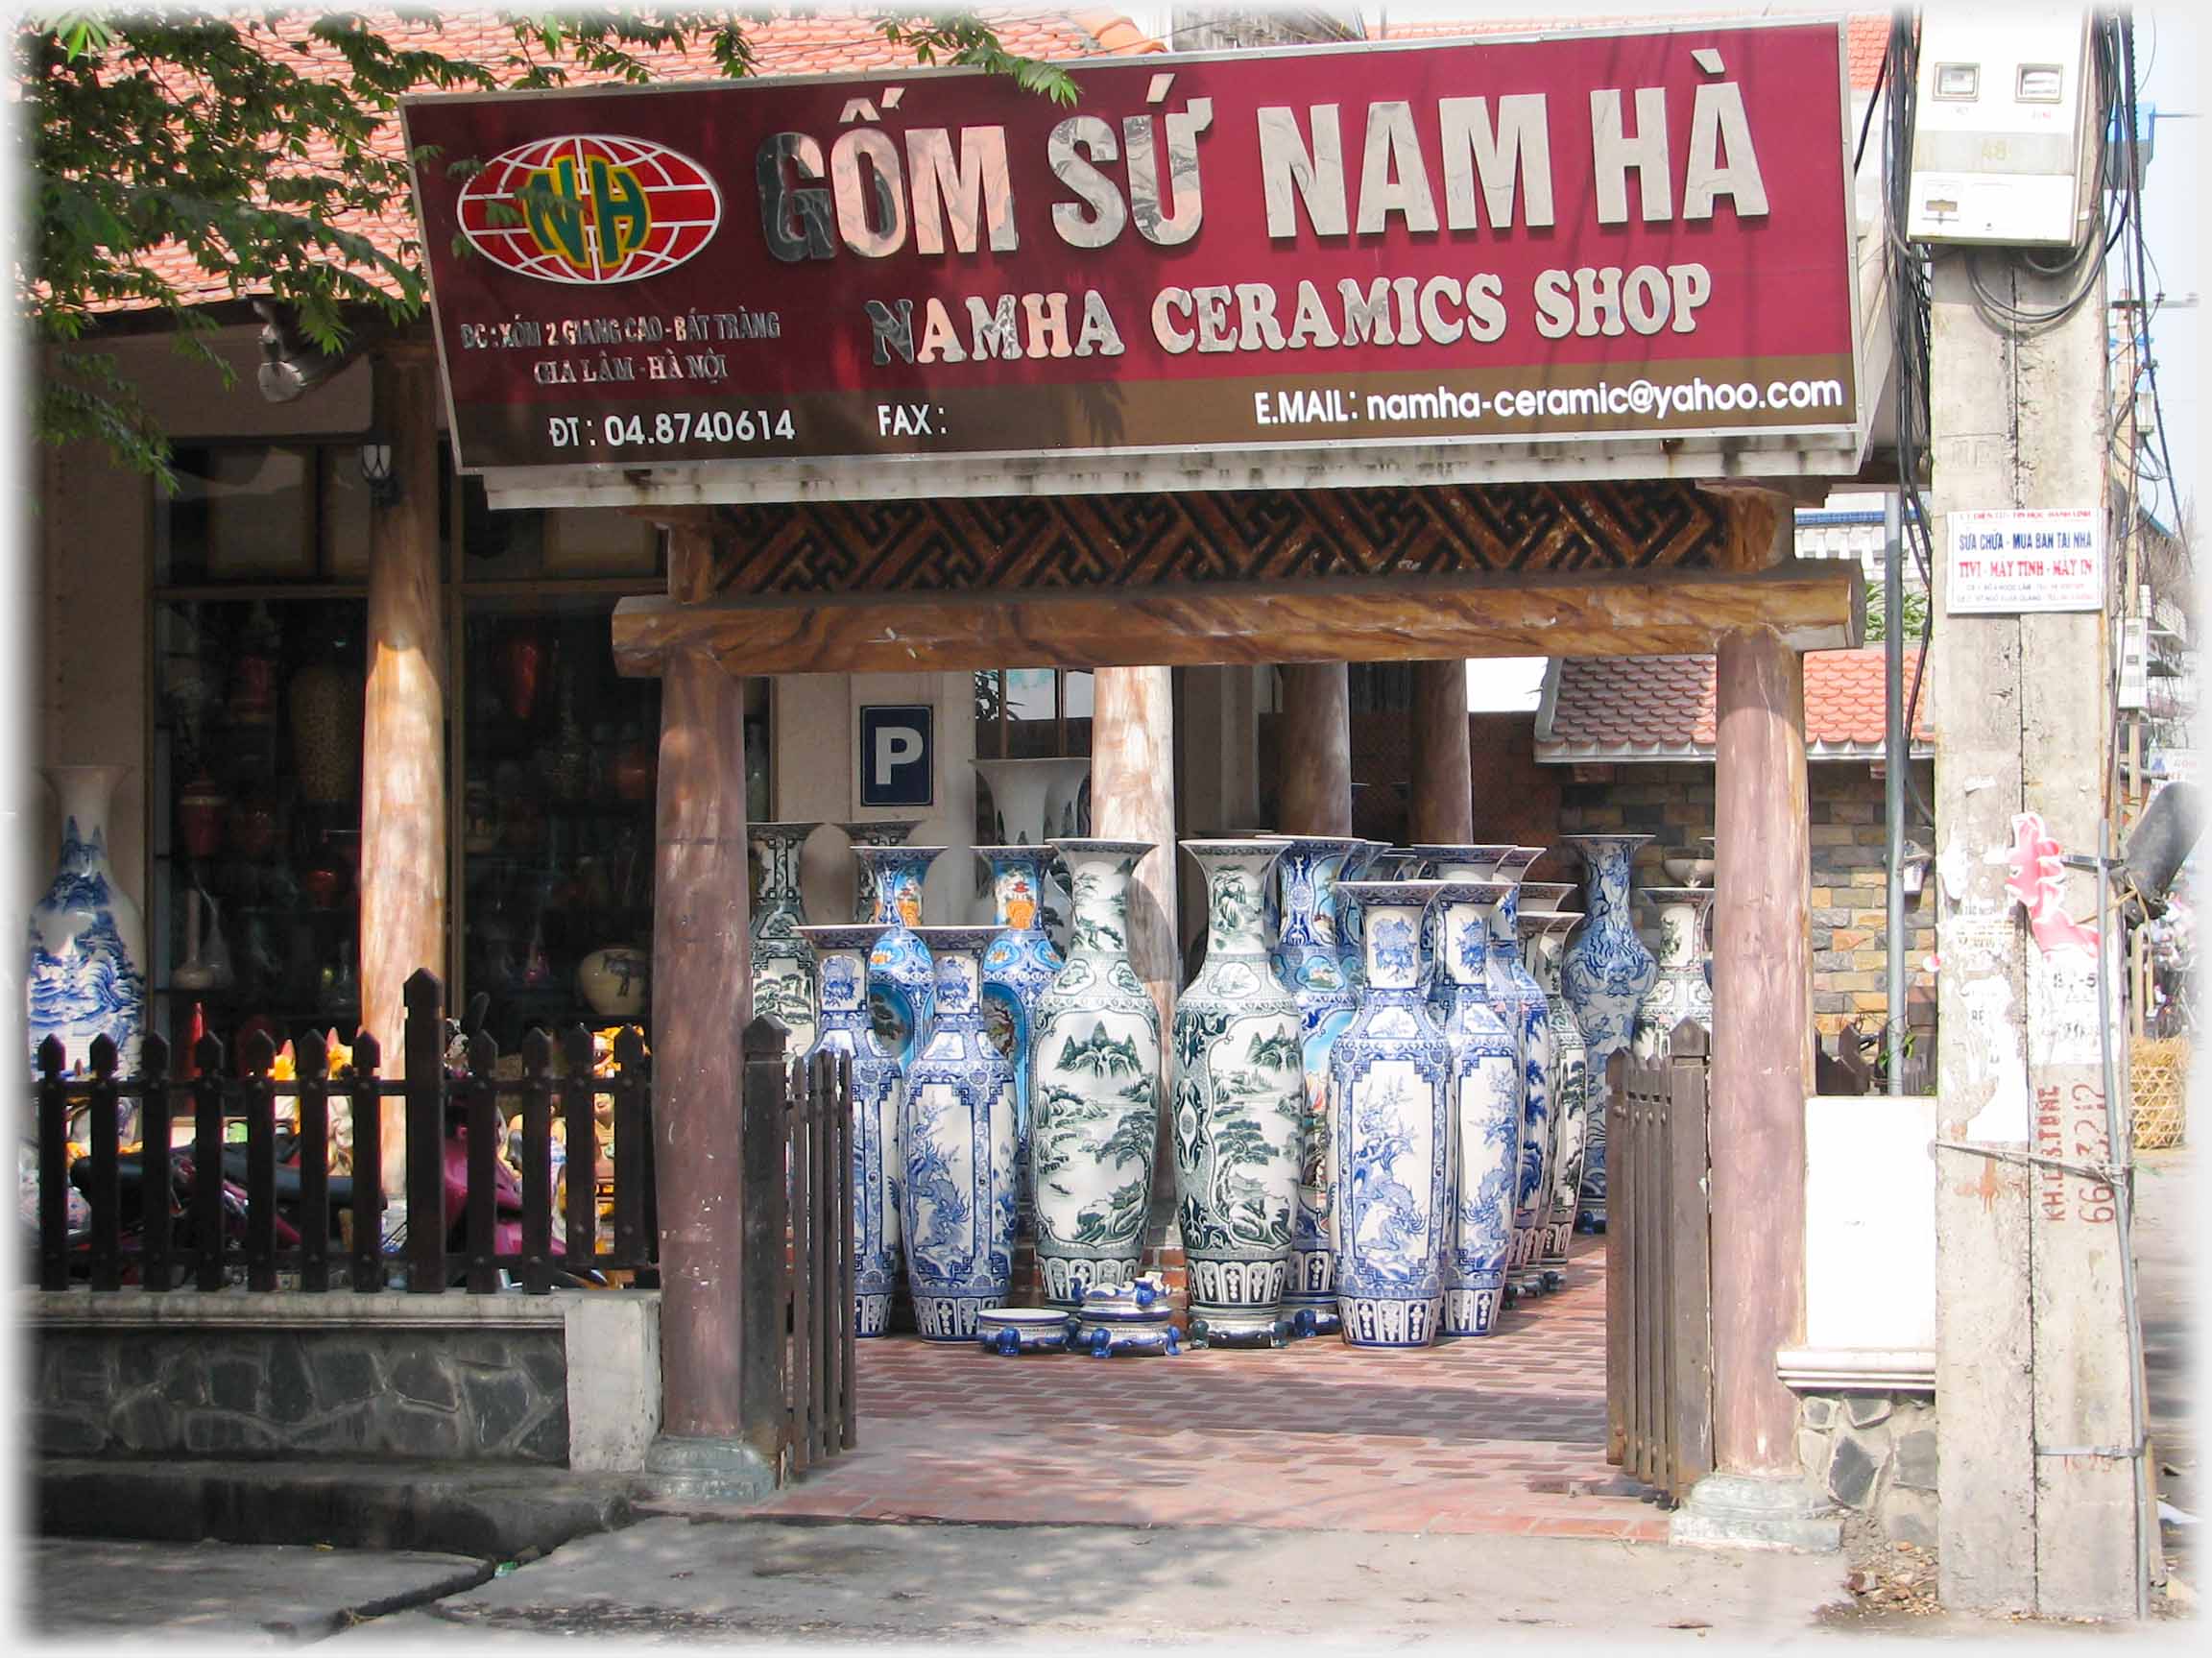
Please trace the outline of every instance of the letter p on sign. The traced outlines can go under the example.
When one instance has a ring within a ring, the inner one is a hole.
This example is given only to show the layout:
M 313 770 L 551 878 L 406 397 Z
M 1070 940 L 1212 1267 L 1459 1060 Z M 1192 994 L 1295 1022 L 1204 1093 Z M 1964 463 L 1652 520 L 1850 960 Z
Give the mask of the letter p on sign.
M 933 805 L 933 759 L 932 724 L 933 709 L 928 705 L 862 706 L 859 712 L 860 804 L 864 806 L 913 806 Z

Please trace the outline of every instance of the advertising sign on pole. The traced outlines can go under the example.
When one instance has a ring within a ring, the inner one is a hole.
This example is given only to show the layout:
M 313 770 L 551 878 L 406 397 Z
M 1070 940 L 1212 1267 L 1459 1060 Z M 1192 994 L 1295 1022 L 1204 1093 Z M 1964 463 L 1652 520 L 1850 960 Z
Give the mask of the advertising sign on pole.
M 409 98 L 403 109 L 416 173 L 458 465 L 464 470 L 880 464 L 884 458 L 1204 457 L 1245 451 L 1256 469 L 1300 453 L 1415 445 L 1520 445 L 1554 456 L 1528 475 L 1557 476 L 1559 447 L 1724 442 L 1747 472 L 1789 445 L 1861 431 L 1854 240 L 1840 24 L 1790 22 L 1075 62 L 1072 108 L 979 73 L 885 69 L 866 75 Z
M 1946 613 L 1955 614 L 2097 611 L 2105 605 L 2103 515 L 2097 508 L 1953 512 L 1945 519 L 1947 557 Z

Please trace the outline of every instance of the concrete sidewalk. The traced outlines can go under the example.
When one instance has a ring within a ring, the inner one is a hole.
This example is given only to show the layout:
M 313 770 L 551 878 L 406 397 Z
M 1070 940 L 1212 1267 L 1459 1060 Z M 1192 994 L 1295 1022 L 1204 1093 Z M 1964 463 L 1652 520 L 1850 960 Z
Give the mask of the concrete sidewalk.
M 458 1555 L 325 1550 L 311 1546 L 257 1547 L 39 1538 L 30 1540 L 22 1619 L 23 1632 L 43 1640 L 84 1640 L 114 1651 L 120 1639 L 186 1638 L 233 1646 L 283 1646 L 318 1640 L 358 1622 L 464 1591 L 492 1577 L 492 1563 Z

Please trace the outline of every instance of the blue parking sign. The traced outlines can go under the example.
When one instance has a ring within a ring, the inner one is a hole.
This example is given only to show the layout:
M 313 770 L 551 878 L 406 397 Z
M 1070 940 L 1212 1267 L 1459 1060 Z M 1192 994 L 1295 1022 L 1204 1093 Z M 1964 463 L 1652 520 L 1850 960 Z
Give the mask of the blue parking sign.
M 865 806 L 926 806 L 933 804 L 932 708 L 928 705 L 864 705 L 859 711 L 860 804 Z

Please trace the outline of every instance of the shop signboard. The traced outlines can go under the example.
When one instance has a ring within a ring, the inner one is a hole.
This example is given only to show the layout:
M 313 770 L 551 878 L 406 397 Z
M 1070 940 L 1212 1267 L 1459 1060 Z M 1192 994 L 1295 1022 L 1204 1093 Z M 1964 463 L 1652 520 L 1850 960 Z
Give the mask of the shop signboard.
M 1945 517 L 1946 558 L 1945 611 L 1953 614 L 2098 611 L 2105 607 L 2103 513 L 2095 508 L 1954 512 Z
M 463 470 L 821 468 L 883 473 L 885 460 L 1240 462 L 1262 476 L 1287 456 L 1488 447 L 1528 454 L 1525 476 L 1560 476 L 1561 455 L 1726 446 L 1736 471 L 1798 470 L 1771 457 L 1815 439 L 1830 452 L 1862 437 L 1842 24 L 1793 21 L 1071 62 L 1072 107 L 975 72 L 933 71 L 410 98 L 403 108 L 417 178 L 457 461 Z

